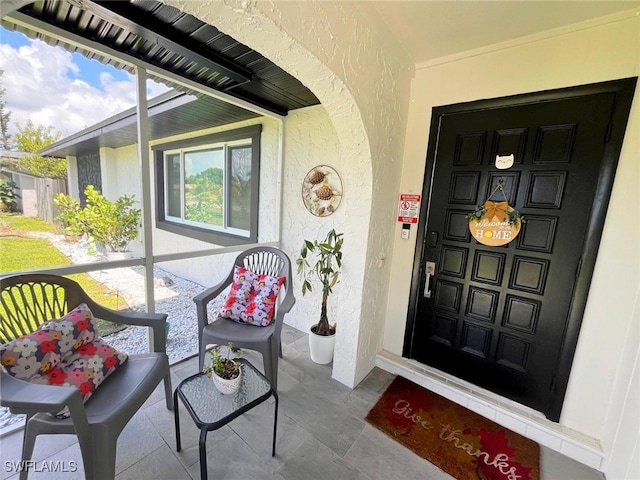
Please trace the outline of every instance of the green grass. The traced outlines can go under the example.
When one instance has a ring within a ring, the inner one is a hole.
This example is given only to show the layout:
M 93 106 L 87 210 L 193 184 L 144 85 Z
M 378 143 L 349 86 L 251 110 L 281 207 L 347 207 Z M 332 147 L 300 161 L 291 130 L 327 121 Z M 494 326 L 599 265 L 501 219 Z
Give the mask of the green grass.
M 68 258 L 45 239 L 27 237 L 28 231 L 44 231 L 55 232 L 55 228 L 50 224 L 40 219 L 12 214 L 0 213 L 0 269 L 3 274 L 20 271 L 64 266 L 72 264 Z M 126 302 L 113 291 L 93 279 L 87 274 L 75 274 L 68 277 L 79 283 L 93 300 L 111 309 L 120 310 L 129 308 Z M 98 319 L 98 328 L 101 335 L 105 336 L 127 327 L 103 321 Z
M 48 240 L 44 239 L 17 237 L 10 237 L 0 236 L 0 265 L 3 273 L 7 273 L 40 268 L 54 267 L 71 264 L 66 256 L 53 247 Z
M 56 232 L 56 228 L 51 224 L 37 217 L 30 217 L 12 213 L 0 213 L 0 225 L 5 225 L 10 228 L 13 229 L 25 231 L 52 232 Z

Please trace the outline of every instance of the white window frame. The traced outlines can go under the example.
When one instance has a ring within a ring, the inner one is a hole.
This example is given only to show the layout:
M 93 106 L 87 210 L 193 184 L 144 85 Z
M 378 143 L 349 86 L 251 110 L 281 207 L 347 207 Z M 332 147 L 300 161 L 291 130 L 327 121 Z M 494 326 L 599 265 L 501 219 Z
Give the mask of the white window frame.
M 223 142 L 172 150 L 163 151 L 165 171 L 164 179 L 165 183 L 165 191 L 169 190 L 168 161 L 168 157 L 174 155 L 179 155 L 180 167 L 180 202 L 181 218 L 169 215 L 169 203 L 167 198 L 165 198 L 165 219 L 175 222 L 211 230 L 226 232 L 249 238 L 250 231 L 231 227 L 229 224 L 229 210 L 231 203 L 231 179 L 229 175 L 231 168 L 231 149 L 234 147 L 252 147 L 251 138 L 227 142 Z M 189 220 L 185 218 L 186 212 L 184 189 L 185 185 L 185 155 L 190 152 L 221 149 L 223 153 L 223 188 L 222 227 L 206 223 Z

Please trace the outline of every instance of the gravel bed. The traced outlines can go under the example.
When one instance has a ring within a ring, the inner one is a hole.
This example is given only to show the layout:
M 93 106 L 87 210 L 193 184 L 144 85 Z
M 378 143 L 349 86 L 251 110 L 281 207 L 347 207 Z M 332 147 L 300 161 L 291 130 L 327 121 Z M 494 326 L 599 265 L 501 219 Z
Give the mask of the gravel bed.
M 204 286 L 172 274 L 158 267 L 154 267 L 154 280 L 155 312 L 168 314 L 168 321 L 170 325 L 167 341 L 167 354 L 172 364 L 198 351 L 196 308 L 192 298 L 204 290 Z M 100 282 L 121 296 L 132 310 L 142 312 L 146 311 L 144 281 L 144 268 L 140 266 L 95 271 L 88 273 L 91 277 Z M 69 242 L 61 235 L 39 232 L 39 236 L 46 238 L 75 264 L 104 261 L 103 254 L 91 252 L 87 241 Z M 128 353 L 142 353 L 148 351 L 148 329 L 144 327 L 131 327 L 104 337 L 108 343 L 118 349 Z M 210 314 L 220 307 L 224 299 L 224 294 L 208 306 Z
M 167 341 L 167 353 L 171 364 L 198 352 L 198 341 L 196 307 L 192 299 L 197 294 L 203 291 L 204 286 L 174 275 L 154 266 L 154 280 L 155 310 L 159 313 L 167 313 L 170 326 Z M 88 273 L 91 277 L 107 286 L 123 298 L 127 305 L 134 311 L 146 312 L 144 282 L 144 268 L 140 266 L 96 271 Z M 72 242 L 65 240 L 64 236 L 45 232 L 37 232 L 32 235 L 47 239 L 75 264 L 103 261 L 103 254 L 91 251 L 90 246 L 86 241 Z M 130 354 L 147 352 L 149 344 L 147 327 L 129 327 L 104 337 L 107 342 L 117 349 Z M 18 421 L 22 417 L 10 414 L 7 409 L 0 407 L 0 429 Z M 209 304 L 209 315 L 220 309 L 226 295 L 222 295 Z

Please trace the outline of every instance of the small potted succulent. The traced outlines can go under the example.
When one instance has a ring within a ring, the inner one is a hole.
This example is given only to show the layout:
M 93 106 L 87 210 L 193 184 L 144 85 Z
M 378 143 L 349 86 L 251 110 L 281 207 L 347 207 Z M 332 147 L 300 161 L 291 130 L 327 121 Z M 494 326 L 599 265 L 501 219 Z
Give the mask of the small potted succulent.
M 232 394 L 238 391 L 241 382 L 242 372 L 241 364 L 237 360 L 243 355 L 240 349 L 233 350 L 233 344 L 230 342 L 227 346 L 227 351 L 223 354 L 222 346 L 218 345 L 208 351 L 211 361 L 211 365 L 204 365 L 202 370 L 204 374 L 212 379 L 217 389 L 224 394 Z

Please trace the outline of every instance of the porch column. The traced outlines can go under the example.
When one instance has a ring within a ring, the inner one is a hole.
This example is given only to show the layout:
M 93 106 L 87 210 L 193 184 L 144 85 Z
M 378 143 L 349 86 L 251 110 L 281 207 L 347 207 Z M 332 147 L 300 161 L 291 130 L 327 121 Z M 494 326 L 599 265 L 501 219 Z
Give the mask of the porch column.
M 142 208 L 143 230 L 143 252 L 145 272 L 145 293 L 147 310 L 151 313 L 155 313 L 155 306 L 153 274 L 153 251 L 151 213 L 152 212 L 150 188 L 150 181 L 149 140 L 148 136 L 149 132 L 148 110 L 146 88 L 146 70 L 140 66 L 136 68 L 137 88 L 137 116 L 138 154 L 141 171 Z

